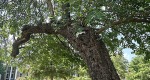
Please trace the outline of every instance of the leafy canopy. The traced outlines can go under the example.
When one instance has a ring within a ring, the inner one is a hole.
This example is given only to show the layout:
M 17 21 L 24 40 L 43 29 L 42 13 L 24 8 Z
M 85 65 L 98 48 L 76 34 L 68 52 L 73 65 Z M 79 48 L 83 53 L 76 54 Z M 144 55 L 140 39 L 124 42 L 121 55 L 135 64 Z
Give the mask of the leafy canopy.
M 100 34 L 107 45 L 108 49 L 113 51 L 117 50 L 118 47 L 125 48 L 130 48 L 137 52 L 137 54 L 144 54 L 148 59 L 150 56 L 150 23 L 150 1 L 148 0 L 53 0 L 54 11 L 55 15 L 54 14 L 53 16 L 48 7 L 46 0 L 1 0 L 0 3 L 0 31 L 4 31 L 0 34 L 1 40 L 0 40 L 2 45 L 3 44 L 4 40 L 2 40 L 6 38 L 10 35 L 14 35 L 15 37 L 19 36 L 20 31 L 23 25 L 27 24 L 32 25 L 39 25 L 40 22 L 46 23 L 52 21 L 53 19 L 58 21 L 58 24 L 56 21 L 56 23 L 52 23 L 54 29 L 58 30 L 58 29 L 62 28 L 62 26 L 59 22 L 65 22 L 65 19 L 63 19 L 64 14 L 64 10 L 62 9 L 62 5 L 69 2 L 70 4 L 70 11 L 72 23 L 76 30 L 76 34 L 82 32 L 83 27 L 89 27 L 94 28 L 96 32 L 100 33 Z M 44 36 L 39 34 L 35 37 L 32 37 L 33 40 L 30 40 L 29 44 L 25 44 L 28 46 L 22 49 L 22 53 L 17 59 L 21 58 L 20 63 L 24 62 L 24 63 L 28 64 L 27 60 L 33 59 L 31 62 L 35 60 L 36 61 L 40 63 L 45 63 L 50 64 L 46 62 L 50 60 L 52 59 L 54 63 L 58 63 L 60 61 L 62 61 L 68 59 L 73 61 L 74 62 L 79 62 L 77 61 L 81 58 L 73 59 L 77 56 L 69 56 L 73 54 L 68 54 L 68 50 L 64 49 L 63 49 L 62 45 L 58 45 L 56 39 L 54 40 L 55 36 L 50 36 L 47 39 L 47 35 Z M 6 50 L 4 45 L 0 46 L 1 47 L 0 52 L 1 50 L 4 54 Z M 68 45 L 67 39 L 61 39 L 64 43 Z M 47 57 L 51 54 L 54 54 L 49 60 L 49 57 Z M 65 64 L 70 65 L 71 62 L 68 62 Z M 63 56 L 58 56 L 55 55 L 58 54 Z M 8 54 L 9 53 L 9 49 L 7 49 Z M 7 43 L 9 43 L 8 39 L 7 39 Z M 56 56 L 55 59 L 53 56 Z M 60 59 L 59 58 L 61 57 L 64 57 Z M 59 36 L 59 38 L 63 38 L 61 37 Z M 58 59 L 58 62 L 57 61 L 56 58 Z M 58 53 L 63 53 L 61 54 Z M 32 55 L 37 55 L 35 56 Z M 36 62 L 34 63 L 37 64 Z
M 131 61 L 129 65 L 128 72 L 126 75 L 126 78 L 129 80 L 146 80 L 150 79 L 150 68 L 149 70 L 150 61 L 146 61 L 143 56 L 138 56 L 136 57 Z
M 118 54 L 114 56 L 111 56 L 111 58 L 116 69 L 119 75 L 122 80 L 125 79 L 126 79 L 126 75 L 128 68 L 128 61 L 124 58 L 123 54 Z
M 75 27 L 76 25 L 77 31 L 77 32 L 81 32 L 79 31 L 82 30 L 82 26 L 80 24 L 91 27 L 96 29 L 100 29 L 100 32 L 102 37 L 108 46 L 112 51 L 116 50 L 117 47 L 121 47 L 125 48 L 127 47 L 139 52 L 139 54 L 141 53 L 145 53 L 147 57 L 148 55 L 149 57 L 150 45 L 149 47 L 150 41 L 149 33 L 150 31 L 150 26 L 149 28 L 150 18 L 149 16 L 150 10 L 149 11 L 150 5 L 150 1 L 148 0 L 100 0 L 102 1 L 96 0 L 55 0 L 53 1 L 54 11 L 55 15 L 51 15 L 50 10 L 49 12 L 48 6 L 45 0 L 27 0 L 29 1 L 23 0 L 3 0 L 1 1 L 0 2 L 1 6 L 0 11 L 0 26 L 3 27 L 9 26 L 9 28 L 8 32 L 11 34 L 16 34 L 20 32 L 20 29 L 22 25 L 27 24 L 37 25 L 39 21 L 40 22 L 45 22 L 49 20 L 53 20 L 51 18 L 57 19 L 63 21 L 62 17 L 64 12 L 62 8 L 62 4 L 65 3 L 69 2 L 70 4 L 70 10 L 71 18 L 73 21 Z M 55 24 L 55 28 L 57 28 L 61 26 L 59 24 Z M 102 33 L 101 31 L 102 28 Z
M 3 65 L 4 62 L 0 60 L 0 73 L 2 76 L 5 72 L 4 63 Z

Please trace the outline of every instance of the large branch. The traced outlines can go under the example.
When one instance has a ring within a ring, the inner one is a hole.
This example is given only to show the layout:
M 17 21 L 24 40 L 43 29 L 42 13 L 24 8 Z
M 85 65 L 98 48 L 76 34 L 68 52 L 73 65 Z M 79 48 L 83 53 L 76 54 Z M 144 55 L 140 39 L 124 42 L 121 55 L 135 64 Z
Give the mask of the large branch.
M 142 23 L 140 22 L 146 23 L 150 23 L 150 18 L 141 18 L 143 19 L 139 18 L 131 18 L 129 19 L 128 17 L 127 19 L 116 21 L 112 23 L 110 27 L 106 27 L 106 26 L 101 28 L 96 32 L 99 33 L 100 33 L 108 29 L 108 28 L 112 28 L 116 26 L 117 25 L 131 23 Z
M 61 25 L 65 28 L 62 28 L 62 30 L 61 29 L 56 31 L 56 30 L 53 29 L 51 25 L 51 23 L 41 24 L 40 24 L 36 26 L 27 25 L 23 26 L 22 33 L 21 37 L 16 40 L 15 41 L 13 44 L 12 52 L 11 56 L 16 57 L 17 54 L 18 56 L 19 52 L 19 46 L 24 43 L 28 41 L 30 39 L 30 35 L 35 33 L 39 33 L 54 34 L 60 34 L 58 33 L 63 34 L 66 32 L 62 32 L 64 31 L 66 27 L 64 26 L 70 26 L 71 25 L 70 10 L 70 4 L 69 3 L 65 3 L 62 5 L 62 9 L 64 10 L 63 18 L 67 20 L 66 21 L 64 24 Z M 52 7 L 53 9 L 52 5 L 51 0 L 46 0 L 49 1 L 49 6 L 52 8 L 50 9 L 53 10 Z M 52 13 L 53 16 L 53 13 L 51 10 Z M 57 22 L 58 24 L 58 21 Z
M 22 29 L 22 34 L 20 38 L 16 38 L 18 39 L 14 41 L 16 42 L 14 42 L 12 48 L 13 46 L 12 51 L 12 52 L 11 56 L 16 57 L 17 54 L 18 56 L 19 52 L 19 46 L 24 43 L 28 41 L 30 39 L 30 35 L 32 34 L 41 33 L 52 34 L 56 34 L 58 33 L 54 30 L 53 29 L 50 24 L 51 23 L 47 23 L 39 25 L 35 26 L 29 25 L 24 25 Z

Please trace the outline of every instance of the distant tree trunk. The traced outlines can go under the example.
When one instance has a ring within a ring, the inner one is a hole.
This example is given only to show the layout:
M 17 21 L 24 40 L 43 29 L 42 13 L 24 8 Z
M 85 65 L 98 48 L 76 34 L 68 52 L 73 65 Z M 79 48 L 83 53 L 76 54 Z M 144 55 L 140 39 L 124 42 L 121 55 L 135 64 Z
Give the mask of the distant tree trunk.
M 109 55 L 108 50 L 107 50 L 105 45 L 99 35 L 95 33 L 95 31 L 89 28 L 90 29 L 83 30 L 85 31 L 81 34 L 77 36 L 74 35 L 73 29 L 69 28 L 68 29 L 68 30 L 64 32 L 66 37 L 68 38 L 69 42 L 72 46 L 73 47 L 77 50 L 78 50 L 81 56 L 84 60 L 86 63 L 88 67 L 89 73 L 92 79 L 93 80 L 120 80 L 120 79 L 112 62 Z
M 51 80 L 53 80 L 53 76 L 51 76 Z

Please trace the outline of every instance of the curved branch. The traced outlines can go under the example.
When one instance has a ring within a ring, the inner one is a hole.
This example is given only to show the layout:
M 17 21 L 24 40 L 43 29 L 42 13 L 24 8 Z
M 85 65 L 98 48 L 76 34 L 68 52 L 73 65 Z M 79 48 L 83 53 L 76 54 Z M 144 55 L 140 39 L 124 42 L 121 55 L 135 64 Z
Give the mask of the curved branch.
M 53 34 L 57 34 L 57 32 L 51 27 L 50 23 L 45 23 L 47 24 L 44 24 L 36 26 L 28 25 L 24 25 L 22 29 L 22 34 L 20 38 L 16 38 L 18 39 L 14 41 L 16 42 L 14 42 L 12 48 L 13 46 L 12 50 L 12 54 L 10 55 L 13 57 L 17 57 L 15 56 L 19 54 L 19 46 L 24 43 L 28 41 L 30 39 L 30 35 L 36 33 L 40 33 Z
M 124 24 L 129 23 L 139 23 L 143 22 L 146 23 L 150 23 L 150 19 L 148 18 L 141 18 L 143 19 L 138 18 L 134 18 L 128 19 L 128 18 L 124 20 L 121 20 L 113 22 L 111 26 L 109 27 L 103 27 L 98 30 L 97 33 L 101 33 L 109 28 L 111 28 L 115 26 L 116 25 Z

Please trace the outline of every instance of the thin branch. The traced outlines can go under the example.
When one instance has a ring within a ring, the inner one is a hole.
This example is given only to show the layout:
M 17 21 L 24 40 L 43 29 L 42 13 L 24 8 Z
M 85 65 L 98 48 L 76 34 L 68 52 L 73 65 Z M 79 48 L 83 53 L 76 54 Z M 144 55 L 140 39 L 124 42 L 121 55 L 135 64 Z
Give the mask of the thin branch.
M 109 28 L 111 28 L 115 27 L 115 25 L 125 24 L 130 23 L 142 23 L 140 22 L 146 23 L 150 23 L 150 19 L 148 18 L 142 18 L 144 19 L 136 18 L 129 18 L 131 19 L 126 18 L 128 19 L 116 21 L 112 23 L 110 27 L 103 27 L 98 30 L 97 33 L 101 33 Z
M 65 47 L 69 47 L 57 36 L 59 35 L 55 35 L 55 36 L 60 43 Z
M 48 7 L 52 16 L 54 16 L 54 10 L 52 2 L 52 0 L 46 0 L 47 2 Z
M 113 25 L 117 25 L 121 24 L 134 22 L 139 23 L 143 22 L 146 23 L 150 23 L 150 19 L 146 18 L 141 19 L 139 18 L 132 18 L 130 19 L 122 20 L 114 22 Z

